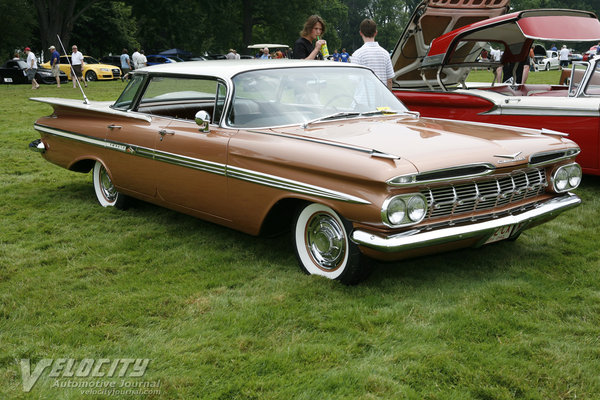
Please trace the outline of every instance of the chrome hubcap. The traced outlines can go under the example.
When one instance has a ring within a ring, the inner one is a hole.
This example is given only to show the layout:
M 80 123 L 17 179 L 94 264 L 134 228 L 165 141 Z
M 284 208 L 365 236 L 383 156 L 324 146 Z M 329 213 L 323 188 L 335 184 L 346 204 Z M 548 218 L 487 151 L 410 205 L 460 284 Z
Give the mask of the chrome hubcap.
M 111 180 L 107 173 L 106 169 L 103 166 L 100 170 L 100 185 L 102 192 L 103 196 L 105 197 L 107 201 L 111 202 L 115 201 L 117 196 L 117 192 L 113 185 Z
M 306 244 L 313 259 L 320 268 L 330 271 L 339 267 L 345 256 L 346 251 L 345 236 L 343 228 L 339 225 L 338 221 L 329 214 L 321 213 L 317 213 L 311 217 L 307 224 L 306 233 Z

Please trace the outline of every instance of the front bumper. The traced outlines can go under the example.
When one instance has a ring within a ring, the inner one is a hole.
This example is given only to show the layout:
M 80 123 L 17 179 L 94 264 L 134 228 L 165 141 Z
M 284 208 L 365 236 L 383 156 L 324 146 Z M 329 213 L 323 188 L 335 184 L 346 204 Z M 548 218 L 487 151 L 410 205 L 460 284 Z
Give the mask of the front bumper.
M 538 206 L 534 209 L 515 215 L 510 215 L 483 222 L 475 222 L 471 224 L 443 228 L 434 230 L 416 229 L 398 234 L 383 237 L 363 230 L 355 230 L 352 234 L 352 240 L 357 244 L 378 251 L 386 253 L 399 252 L 416 249 L 435 246 L 467 239 L 479 239 L 476 244 L 483 244 L 500 228 L 510 226 L 515 227 L 510 237 L 515 237 L 524 230 L 535 226 L 554 218 L 564 211 L 578 206 L 582 200 L 570 192 L 560 197 L 554 198 Z

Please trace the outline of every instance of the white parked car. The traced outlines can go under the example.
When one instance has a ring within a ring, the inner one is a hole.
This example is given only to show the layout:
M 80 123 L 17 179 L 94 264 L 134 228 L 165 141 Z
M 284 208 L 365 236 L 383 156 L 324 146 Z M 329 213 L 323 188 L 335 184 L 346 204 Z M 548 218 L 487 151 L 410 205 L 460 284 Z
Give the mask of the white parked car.
M 538 70 L 542 70 L 559 69 L 560 65 L 559 56 L 558 51 L 551 50 L 547 50 L 546 54 L 546 58 L 544 58 L 538 61 L 537 68 Z

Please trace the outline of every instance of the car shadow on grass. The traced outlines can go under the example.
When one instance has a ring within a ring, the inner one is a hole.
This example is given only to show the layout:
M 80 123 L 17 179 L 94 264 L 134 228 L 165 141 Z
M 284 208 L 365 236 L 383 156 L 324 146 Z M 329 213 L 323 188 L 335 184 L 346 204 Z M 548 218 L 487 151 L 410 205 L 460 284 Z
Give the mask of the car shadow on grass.
M 36 198 L 35 204 L 45 204 L 45 212 L 68 210 L 75 219 L 82 218 L 84 224 L 87 218 L 103 221 L 109 225 L 118 224 L 138 226 L 150 225 L 144 229 L 166 237 L 175 242 L 192 242 L 207 246 L 216 252 L 235 252 L 234 257 L 248 257 L 248 267 L 270 269 L 267 273 L 281 272 L 303 275 L 297 267 L 289 231 L 270 237 L 260 236 L 256 237 L 136 199 L 131 199 L 128 210 L 104 209 L 97 204 L 92 183 L 74 182 L 58 185 L 33 186 L 28 191 L 30 196 Z M 374 287 L 397 283 L 413 286 L 428 285 L 441 279 L 452 279 L 467 282 L 490 279 L 505 274 L 516 265 L 526 267 L 528 258 L 541 258 L 548 249 L 533 245 L 528 238 L 534 238 L 539 227 L 526 232 L 516 241 L 505 241 L 477 248 L 470 248 L 394 262 L 374 262 L 371 276 L 360 285 Z M 600 177 L 585 177 L 583 187 L 588 195 L 600 191 Z M 307 275 L 305 279 L 316 279 Z

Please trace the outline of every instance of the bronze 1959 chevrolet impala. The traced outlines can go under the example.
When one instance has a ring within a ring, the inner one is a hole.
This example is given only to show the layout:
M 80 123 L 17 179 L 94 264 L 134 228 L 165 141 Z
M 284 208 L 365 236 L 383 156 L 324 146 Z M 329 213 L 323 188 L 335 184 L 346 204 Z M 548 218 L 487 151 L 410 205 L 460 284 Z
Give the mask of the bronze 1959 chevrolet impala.
M 176 63 L 136 70 L 130 82 L 116 102 L 93 102 L 52 98 L 34 98 L 53 107 L 53 114 L 36 120 L 35 127 L 42 137 L 29 145 L 50 162 L 75 172 L 92 172 L 96 196 L 102 206 L 122 207 L 131 196 L 254 235 L 289 227 L 299 263 L 305 272 L 355 284 L 369 272 L 364 256 L 381 260 L 393 260 L 510 239 L 580 203 L 580 199 L 569 191 L 580 185 L 581 169 L 574 159 L 580 151 L 576 144 L 556 132 L 422 118 L 411 112 L 368 69 L 354 65 L 327 62 L 242 60 Z

